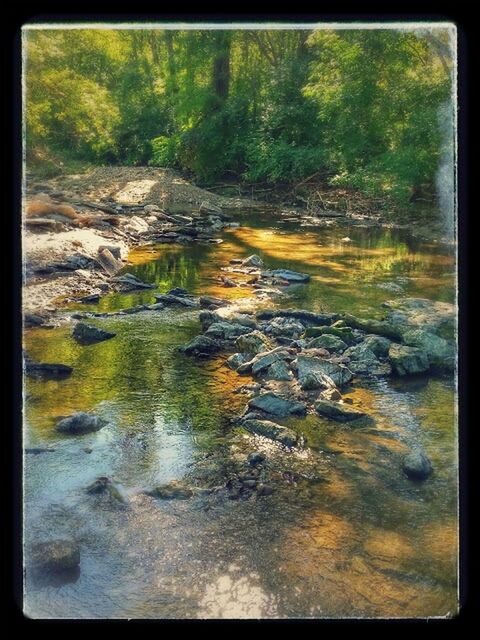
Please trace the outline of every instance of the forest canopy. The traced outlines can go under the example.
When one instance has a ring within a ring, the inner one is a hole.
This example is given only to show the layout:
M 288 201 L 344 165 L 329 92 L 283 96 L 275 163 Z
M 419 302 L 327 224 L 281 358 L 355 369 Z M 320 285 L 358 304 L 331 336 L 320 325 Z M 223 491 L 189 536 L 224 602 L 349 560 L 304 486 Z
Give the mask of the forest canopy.
M 168 166 L 186 171 L 203 183 L 228 176 L 251 182 L 296 182 L 318 172 L 331 184 L 355 187 L 370 195 L 389 195 L 402 202 L 421 190 L 433 190 L 440 163 L 452 138 L 452 51 L 448 29 L 398 30 L 385 29 L 321 30 L 186 30 L 112 29 L 35 29 L 25 31 L 26 53 L 25 74 L 26 154 L 29 167 L 54 167 L 74 161 L 96 164 Z

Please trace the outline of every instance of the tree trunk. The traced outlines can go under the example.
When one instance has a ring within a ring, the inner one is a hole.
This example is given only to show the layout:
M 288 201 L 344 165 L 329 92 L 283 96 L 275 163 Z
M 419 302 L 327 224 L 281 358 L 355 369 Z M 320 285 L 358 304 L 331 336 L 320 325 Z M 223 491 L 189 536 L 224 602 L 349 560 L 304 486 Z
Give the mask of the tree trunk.
M 229 94 L 230 78 L 230 63 L 231 35 L 231 31 L 220 31 L 215 33 L 215 50 L 213 62 L 213 86 L 215 94 L 221 105 L 225 102 Z

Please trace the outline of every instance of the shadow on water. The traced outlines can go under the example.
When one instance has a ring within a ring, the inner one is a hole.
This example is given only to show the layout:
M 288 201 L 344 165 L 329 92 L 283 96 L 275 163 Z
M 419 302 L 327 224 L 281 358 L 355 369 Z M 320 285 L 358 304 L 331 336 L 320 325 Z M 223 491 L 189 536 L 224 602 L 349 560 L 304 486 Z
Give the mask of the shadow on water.
M 289 466 L 273 495 L 235 501 L 199 495 L 189 500 L 157 501 L 143 492 L 156 484 L 188 477 L 200 462 L 203 466 L 242 457 L 250 450 L 267 446 L 262 439 L 231 433 L 229 419 L 242 411 L 246 398 L 233 390 L 248 380 L 224 366 L 225 355 L 200 363 L 179 353 L 177 349 L 199 331 L 195 312 L 171 310 L 99 319 L 101 326 L 116 332 L 116 338 L 84 348 L 71 340 L 69 327 L 27 330 L 25 337 L 26 350 L 34 361 L 67 363 L 74 370 L 66 381 L 26 379 L 25 447 L 53 447 L 49 453 L 25 457 L 26 538 L 74 536 L 81 544 L 81 567 L 76 580 L 54 585 L 27 578 L 26 608 L 32 617 L 315 617 L 448 615 L 456 610 L 457 469 L 456 464 L 455 390 L 452 379 L 419 377 L 408 381 L 382 380 L 354 386 L 346 393 L 376 419 L 374 426 L 356 430 L 312 416 L 285 422 L 305 435 L 312 450 L 310 455 L 267 449 L 270 460 Z M 406 295 L 452 301 L 454 293 L 454 257 L 440 246 L 422 244 L 397 231 L 339 227 L 305 231 L 261 216 L 256 221 L 245 216 L 242 227 L 225 231 L 222 245 L 140 247 L 131 253 L 127 270 L 164 291 L 179 285 L 191 291 L 234 299 L 251 295 L 249 288 L 224 288 L 218 281 L 219 270 L 232 259 L 258 253 L 270 268 L 283 267 L 311 273 L 311 283 L 291 289 L 283 305 L 381 316 L 381 302 Z M 55 432 L 55 418 L 80 410 L 95 411 L 109 422 L 100 432 L 70 438 Z M 401 472 L 401 457 L 414 444 L 421 444 L 432 460 L 435 471 L 426 483 L 411 483 Z M 105 296 L 98 304 L 81 308 L 108 311 L 153 301 L 152 290 Z M 85 488 L 99 476 L 111 476 L 125 497 L 126 505 L 87 494 Z M 311 479 L 321 470 L 321 481 Z

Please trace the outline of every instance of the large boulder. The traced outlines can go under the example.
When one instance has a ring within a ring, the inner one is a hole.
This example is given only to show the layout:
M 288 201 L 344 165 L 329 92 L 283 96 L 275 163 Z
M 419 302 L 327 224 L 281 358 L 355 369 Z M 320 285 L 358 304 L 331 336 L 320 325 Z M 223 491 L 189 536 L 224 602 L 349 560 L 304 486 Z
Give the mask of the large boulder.
M 248 405 L 250 409 L 258 409 L 272 415 L 279 417 L 285 417 L 289 415 L 299 415 L 301 416 L 306 414 L 306 406 L 304 403 L 284 398 L 279 396 L 272 392 L 266 392 L 254 397 L 249 401 Z
M 454 345 L 443 338 L 429 331 L 421 329 L 412 329 L 404 333 L 403 338 L 404 343 L 409 346 L 413 346 L 417 347 L 427 354 L 431 365 L 442 368 L 453 369 L 455 365 L 455 349 Z
M 449 340 L 453 340 L 455 332 L 456 310 L 455 305 L 449 303 L 419 298 L 405 298 L 386 302 L 383 305 L 389 309 L 387 318 L 389 323 L 402 335 L 407 331 L 411 329 L 419 328 Z
M 73 435 L 83 434 L 97 431 L 107 424 L 105 420 L 96 415 L 85 412 L 78 412 L 60 420 L 56 425 L 56 430 L 61 433 Z
M 43 542 L 36 542 L 32 547 L 28 559 L 32 567 L 37 570 L 54 572 L 70 570 L 77 568 L 80 563 L 80 548 L 78 543 L 74 540 L 62 539 L 56 539 Z
M 116 336 L 116 334 L 82 322 L 78 322 L 75 326 L 72 332 L 72 336 L 80 345 L 88 345 L 107 340 Z
M 307 376 L 318 374 L 321 381 L 323 375 L 329 376 L 335 385 L 340 386 L 347 384 L 353 378 L 353 374 L 348 368 L 343 365 L 334 363 L 317 357 L 307 356 L 299 354 L 297 357 L 297 369 L 299 382 L 302 387 L 307 380 Z
M 268 271 L 263 271 L 261 276 L 270 278 L 270 277 L 282 279 L 292 283 L 306 282 L 310 280 L 310 275 L 303 273 L 296 272 L 285 269 L 275 269 Z
M 269 352 L 259 354 L 252 359 L 251 363 L 252 365 L 251 370 L 254 375 L 259 375 L 275 363 L 293 358 L 287 349 L 281 349 L 276 349 Z
M 184 345 L 178 349 L 187 355 L 202 357 L 211 355 L 221 350 L 222 344 L 216 340 L 205 335 L 198 335 L 185 345 Z
M 429 477 L 433 470 L 431 462 L 424 452 L 418 449 L 415 449 L 405 456 L 402 462 L 402 468 L 407 477 L 413 480 L 424 480 Z
M 371 351 L 367 344 L 361 342 L 361 344 L 350 347 L 342 354 L 350 359 L 348 366 L 351 371 L 358 374 L 387 375 L 391 373 L 391 366 L 387 363 L 381 363 L 373 351 Z
M 422 350 L 416 347 L 412 347 L 395 343 L 392 343 L 389 349 L 389 358 L 395 373 L 401 376 L 412 374 L 422 373 L 428 370 L 430 366 L 428 355 Z
M 315 408 L 316 413 L 322 416 L 341 422 L 354 422 L 358 424 L 362 423 L 362 426 L 373 421 L 367 414 L 354 408 L 349 405 L 334 401 L 323 399 L 316 401 Z
M 264 334 L 256 330 L 246 334 L 242 335 L 237 338 L 235 342 L 235 346 L 238 352 L 254 355 L 269 350 L 272 346 L 270 341 Z
M 298 440 L 297 434 L 288 428 L 267 420 L 261 420 L 251 418 L 253 419 L 246 419 L 241 421 L 241 425 L 250 432 L 278 442 L 286 446 L 291 447 L 296 445 Z

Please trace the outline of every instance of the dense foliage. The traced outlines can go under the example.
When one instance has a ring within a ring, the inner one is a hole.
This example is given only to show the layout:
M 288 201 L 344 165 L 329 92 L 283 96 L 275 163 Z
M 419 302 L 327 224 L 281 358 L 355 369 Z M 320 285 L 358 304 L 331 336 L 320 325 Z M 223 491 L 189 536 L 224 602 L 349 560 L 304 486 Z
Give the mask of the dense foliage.
M 74 160 L 103 164 L 108 163 L 178 167 L 205 181 L 231 175 L 248 181 L 295 182 L 317 172 L 328 177 L 332 184 L 356 187 L 369 194 L 390 194 L 400 200 L 433 187 L 453 124 L 445 107 L 451 96 L 452 55 L 448 30 L 329 30 L 229 31 L 117 30 L 113 29 L 26 30 L 26 151 L 30 164 Z

